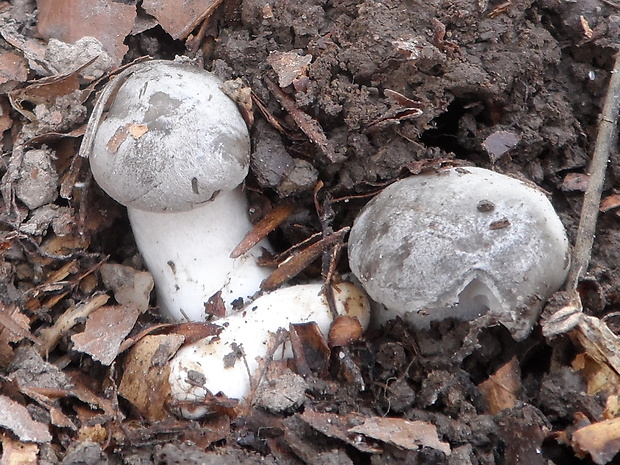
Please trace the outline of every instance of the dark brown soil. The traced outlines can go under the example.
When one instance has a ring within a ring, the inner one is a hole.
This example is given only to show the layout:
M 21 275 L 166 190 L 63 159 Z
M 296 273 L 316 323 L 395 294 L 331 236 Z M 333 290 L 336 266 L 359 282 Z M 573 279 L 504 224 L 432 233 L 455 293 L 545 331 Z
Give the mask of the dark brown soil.
M 350 226 L 360 208 L 376 193 L 395 180 L 446 165 L 477 165 L 533 181 L 548 191 L 573 243 L 584 193 L 566 181 L 568 175 L 584 173 L 593 150 L 602 103 L 618 43 L 620 8 L 610 1 L 509 0 L 505 3 L 462 0 L 339 1 L 321 0 L 245 0 L 216 10 L 198 55 L 205 67 L 225 79 L 239 78 L 282 125 L 280 132 L 254 107 L 252 172 L 247 184 L 257 217 L 284 198 L 295 204 L 295 212 L 270 238 L 281 251 L 328 227 Z M 396 321 L 346 350 L 347 367 L 333 360 L 330 376 L 310 381 L 303 408 L 273 415 L 258 407 L 231 420 L 230 429 L 213 441 L 205 438 L 216 421 L 212 417 L 199 423 L 174 418 L 153 424 L 139 417 L 130 404 L 114 395 L 124 358 L 109 369 L 72 350 L 68 337 L 49 355 L 50 363 L 80 379 L 102 397 L 118 403 L 117 418 L 90 419 L 105 431 L 101 441 L 84 440 L 74 428 L 52 426 L 53 440 L 39 452 L 40 463 L 213 464 L 509 464 L 592 463 L 587 455 L 582 459 L 553 433 L 572 428 L 579 416 L 594 422 L 602 420 L 606 397 L 587 395 L 587 381 L 570 365 L 579 348 L 563 336 L 546 340 L 537 327 L 529 338 L 517 344 L 501 326 L 470 332 L 468 324 L 445 322 L 426 332 L 417 332 Z M 34 334 L 50 325 L 68 306 L 103 288 L 101 284 L 60 287 L 50 294 L 44 287 L 51 272 L 74 260 L 76 277 L 107 255 L 109 261 L 141 267 L 124 211 L 93 186 L 80 204 L 58 197 L 55 201 L 90 237 L 86 245 L 43 255 L 46 235 L 15 234 L 29 209 L 19 202 L 18 214 L 10 210 L 6 189 L 2 232 L 0 294 L 5 305 L 17 304 L 28 317 Z M 432 423 L 453 451 L 449 456 L 431 447 L 407 450 L 379 442 L 380 452 L 365 452 L 332 435 L 321 433 L 300 418 L 303 411 L 397 417 Z M 618 311 L 619 220 L 613 209 L 600 215 L 590 272 L 581 287 L 586 313 L 601 317 Z M 324 144 L 313 143 L 281 106 L 267 82 L 280 82 L 268 59 L 271 53 L 292 51 L 313 57 L 306 75 L 283 89 L 299 109 L 319 124 L 328 141 Z M 521 375 L 515 407 L 493 415 L 478 385 L 516 356 Z M 148 54 L 168 59 L 185 48 L 158 27 L 129 38 L 127 61 Z M 58 153 L 55 166 L 62 178 L 79 145 L 69 137 L 44 141 Z M 49 411 L 19 393 L 6 376 L 0 380 L 1 392 L 29 406 L 39 420 L 49 424 Z M 12 14 L 26 35 L 35 33 L 34 5 L 16 0 Z M 4 132 L 3 173 L 11 162 L 18 129 L 27 122 L 13 111 L 14 128 Z M 81 428 L 86 401 L 72 397 L 60 399 L 56 405 Z M 612 195 L 620 166 L 614 146 L 604 196 Z M 333 209 L 317 216 L 314 194 L 317 175 L 323 185 L 315 201 Z M 515 146 L 505 152 L 485 142 L 491 135 Z M 155 308 L 139 320 L 135 332 L 157 321 Z M 92 97 L 74 123 L 60 133 L 80 126 L 92 108 Z M 7 376 L 27 362 L 3 361 L 3 374 Z M 302 279 L 320 275 L 319 262 L 307 269 Z M 348 272 L 345 253 L 338 270 Z M 87 168 L 82 168 L 80 178 L 88 184 Z M 53 305 L 48 298 L 63 294 Z

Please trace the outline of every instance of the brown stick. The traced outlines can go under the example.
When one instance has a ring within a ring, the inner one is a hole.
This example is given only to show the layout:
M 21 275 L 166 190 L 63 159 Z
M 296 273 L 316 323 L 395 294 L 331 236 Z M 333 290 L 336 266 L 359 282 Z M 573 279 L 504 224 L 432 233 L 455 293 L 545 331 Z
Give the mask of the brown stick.
M 580 277 L 584 275 L 587 270 L 590 261 L 603 185 L 611 147 L 615 142 L 617 122 L 620 109 L 620 53 L 617 53 L 608 88 L 600 121 L 598 134 L 592 159 L 589 169 L 589 180 L 582 207 L 580 221 L 574 248 L 571 267 L 566 284 L 566 291 L 575 291 Z

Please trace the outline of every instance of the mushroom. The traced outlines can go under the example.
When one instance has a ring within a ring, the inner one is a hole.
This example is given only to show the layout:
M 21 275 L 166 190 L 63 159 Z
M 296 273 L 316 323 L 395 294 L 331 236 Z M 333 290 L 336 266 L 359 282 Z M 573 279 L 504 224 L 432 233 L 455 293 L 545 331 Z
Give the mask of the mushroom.
M 136 242 L 149 270 L 153 274 L 161 310 L 174 320 L 204 321 L 206 302 L 220 291 L 225 308 L 230 311 L 237 299 L 252 296 L 269 273 L 255 263 L 264 241 L 239 258 L 231 259 L 229 254 L 252 228 L 247 215 L 247 201 L 240 187 L 248 171 L 250 142 L 247 128 L 235 104 L 219 89 L 223 82 L 204 70 L 169 61 L 150 61 L 131 66 L 114 78 L 103 91 L 91 116 L 80 154 L 89 157 L 93 175 L 99 185 L 115 200 L 126 206 Z
M 231 398 L 244 399 L 251 390 L 250 374 L 255 384 L 261 362 L 272 352 L 275 359 L 290 358 L 292 354 L 289 342 L 282 347 L 272 347 L 273 336 L 279 328 L 288 329 L 289 325 L 314 321 L 326 338 L 334 318 L 322 291 L 322 284 L 305 284 L 277 290 L 260 297 L 242 311 L 215 321 L 222 329 L 216 336 L 199 340 L 180 349 L 169 363 L 170 372 L 169 379 L 172 400 L 181 403 L 201 403 L 210 394 L 222 393 Z M 367 327 L 370 317 L 368 300 L 363 292 L 352 284 L 344 282 L 333 286 L 337 314 L 357 318 L 363 328 Z M 183 412 L 186 417 L 199 417 L 206 410 L 198 405 L 196 410 Z
M 417 327 L 425 328 L 432 321 L 450 318 L 470 320 L 482 315 L 507 327 L 517 341 L 528 335 L 546 299 L 561 287 L 567 276 L 570 260 L 569 245 L 564 228 L 553 207 L 543 192 L 531 184 L 485 169 L 468 167 L 451 169 L 407 178 L 392 184 L 367 204 L 356 219 L 349 238 L 349 258 L 351 269 L 371 298 L 385 307 L 375 317 L 379 324 L 399 316 Z

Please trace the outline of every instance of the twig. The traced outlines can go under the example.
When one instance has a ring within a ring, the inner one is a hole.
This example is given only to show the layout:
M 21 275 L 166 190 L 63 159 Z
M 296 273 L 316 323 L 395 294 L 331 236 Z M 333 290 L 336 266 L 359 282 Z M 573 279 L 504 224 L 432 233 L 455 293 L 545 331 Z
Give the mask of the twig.
M 565 289 L 570 292 L 576 290 L 579 278 L 586 272 L 590 261 L 603 185 L 610 152 L 616 138 L 616 124 L 620 109 L 620 52 L 615 55 L 615 61 L 608 88 L 601 117 L 598 134 L 592 159 L 589 169 L 589 180 L 582 207 L 580 221 L 574 248 L 571 267 Z

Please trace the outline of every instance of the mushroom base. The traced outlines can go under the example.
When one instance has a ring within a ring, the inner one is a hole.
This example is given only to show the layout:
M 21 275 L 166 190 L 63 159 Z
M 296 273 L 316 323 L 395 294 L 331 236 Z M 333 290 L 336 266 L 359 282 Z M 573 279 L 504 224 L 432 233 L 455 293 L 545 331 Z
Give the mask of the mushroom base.
M 292 354 L 290 343 L 286 342 L 280 347 L 274 347 L 274 335 L 280 328 L 289 329 L 290 324 L 315 322 L 323 335 L 327 336 L 334 317 L 322 292 L 323 284 L 306 284 L 280 289 L 260 297 L 242 311 L 215 322 L 223 327 L 216 337 L 202 339 L 180 349 L 170 363 L 170 374 L 169 378 L 172 402 L 197 403 L 195 410 L 183 412 L 184 416 L 194 418 L 201 416 L 206 410 L 201 404 L 209 394 L 223 393 L 230 398 L 244 399 L 260 381 L 260 367 L 268 363 L 267 356 L 272 352 L 274 359 L 291 358 Z M 364 293 L 351 283 L 341 283 L 333 287 L 337 314 L 357 318 L 364 330 L 368 325 L 370 316 L 369 303 Z M 231 354 L 239 354 L 238 358 L 231 357 Z M 203 383 L 197 384 L 195 379 L 200 379 Z

